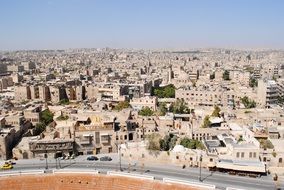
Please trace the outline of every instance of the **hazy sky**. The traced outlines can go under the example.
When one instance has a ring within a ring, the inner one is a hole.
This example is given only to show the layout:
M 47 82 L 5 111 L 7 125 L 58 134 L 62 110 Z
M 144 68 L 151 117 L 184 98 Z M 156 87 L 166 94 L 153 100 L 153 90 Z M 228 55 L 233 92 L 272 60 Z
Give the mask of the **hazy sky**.
M 256 47 L 265 48 L 284 48 L 284 0 L 0 0 L 0 50 L 31 49 L 54 49 L 90 47 L 137 48 L 177 48 L 182 49 L 198 47 L 223 47 L 252 48 Z

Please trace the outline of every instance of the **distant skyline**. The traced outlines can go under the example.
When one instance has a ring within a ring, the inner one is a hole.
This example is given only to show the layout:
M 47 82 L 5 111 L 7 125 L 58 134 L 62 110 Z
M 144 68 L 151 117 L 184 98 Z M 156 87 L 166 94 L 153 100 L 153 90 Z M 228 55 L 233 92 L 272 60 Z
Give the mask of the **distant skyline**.
M 0 0 L 0 50 L 21 50 L 87 48 L 101 48 L 105 47 L 118 48 L 177 49 L 204 48 L 255 48 L 284 49 L 284 0 L 139 0 L 40 0 Z

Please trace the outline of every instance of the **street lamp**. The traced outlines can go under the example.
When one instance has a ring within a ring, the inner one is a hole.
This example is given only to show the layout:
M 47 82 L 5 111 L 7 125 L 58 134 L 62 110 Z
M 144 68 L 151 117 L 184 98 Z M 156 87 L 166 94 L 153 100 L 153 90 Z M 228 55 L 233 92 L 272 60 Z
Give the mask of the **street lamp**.
M 201 170 L 202 158 L 202 154 L 200 154 L 199 161 L 200 166 L 199 167 L 199 181 L 202 182 L 201 175 Z
M 115 144 L 117 148 L 118 152 L 119 160 L 119 167 L 120 171 L 122 171 L 121 160 L 121 146 L 120 145 L 122 144 L 118 144 L 118 142 L 115 143 Z
M 45 154 L 44 155 L 44 156 L 46 160 L 46 169 L 45 167 L 46 171 L 48 168 L 48 164 L 47 157 L 48 159 L 47 150 Z
M 122 171 L 121 160 L 121 148 L 120 144 L 116 145 L 118 146 L 119 160 L 119 165 L 120 171 Z

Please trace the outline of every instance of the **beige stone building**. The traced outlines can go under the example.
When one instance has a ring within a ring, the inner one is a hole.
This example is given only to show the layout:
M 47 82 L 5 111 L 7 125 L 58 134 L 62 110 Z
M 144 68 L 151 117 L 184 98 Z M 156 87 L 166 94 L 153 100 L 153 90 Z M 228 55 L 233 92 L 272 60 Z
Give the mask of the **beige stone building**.
M 151 110 L 156 111 L 157 107 L 157 97 L 151 96 L 144 96 L 146 97 L 136 98 L 131 99 L 130 104 L 133 109 L 138 111 L 146 107 L 149 107 Z
M 266 107 L 270 107 L 274 105 L 276 105 L 277 101 L 278 93 L 278 88 L 276 82 L 272 80 L 258 80 L 257 99 L 258 102 L 262 108 Z
M 30 87 L 27 85 L 23 85 L 21 86 L 17 86 L 13 87 L 15 88 L 15 101 L 19 102 L 26 101 L 31 99 L 31 94 Z

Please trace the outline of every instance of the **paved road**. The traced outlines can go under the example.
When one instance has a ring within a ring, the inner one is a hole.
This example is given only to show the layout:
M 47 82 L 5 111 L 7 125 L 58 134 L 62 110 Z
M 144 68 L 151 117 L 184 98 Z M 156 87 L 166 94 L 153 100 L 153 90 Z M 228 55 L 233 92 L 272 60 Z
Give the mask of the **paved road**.
M 226 174 L 218 172 L 211 172 L 205 169 L 202 169 L 202 176 L 201 178 L 204 183 L 216 185 L 217 189 L 226 189 L 226 187 L 233 187 L 243 189 L 252 189 L 250 190 L 263 189 L 265 190 L 270 189 L 275 189 L 275 185 L 273 181 L 271 176 L 263 176 L 260 178 L 254 178 L 237 176 L 233 176 Z M 161 179 L 165 177 L 198 182 L 199 172 L 199 168 L 187 168 L 183 169 L 176 166 L 170 165 L 165 166 L 156 164 L 145 164 L 143 168 L 139 162 L 132 161 L 129 169 L 129 163 L 125 161 L 122 161 L 122 168 L 124 172 L 138 173 L 155 177 L 155 179 Z M 60 164 L 53 159 L 48 159 L 48 165 L 50 169 L 60 168 L 63 169 L 75 169 L 94 170 L 98 170 L 102 173 L 112 170 L 119 170 L 119 164 L 118 160 L 117 155 L 114 154 L 110 156 L 114 159 L 110 162 L 94 161 L 87 161 L 85 156 L 81 156 L 73 160 L 61 160 Z M 19 171 L 35 169 L 45 169 L 46 165 L 46 160 L 32 159 L 30 160 L 18 160 L 16 165 L 14 165 L 13 171 Z M 283 189 L 284 189 L 284 185 L 282 184 Z

